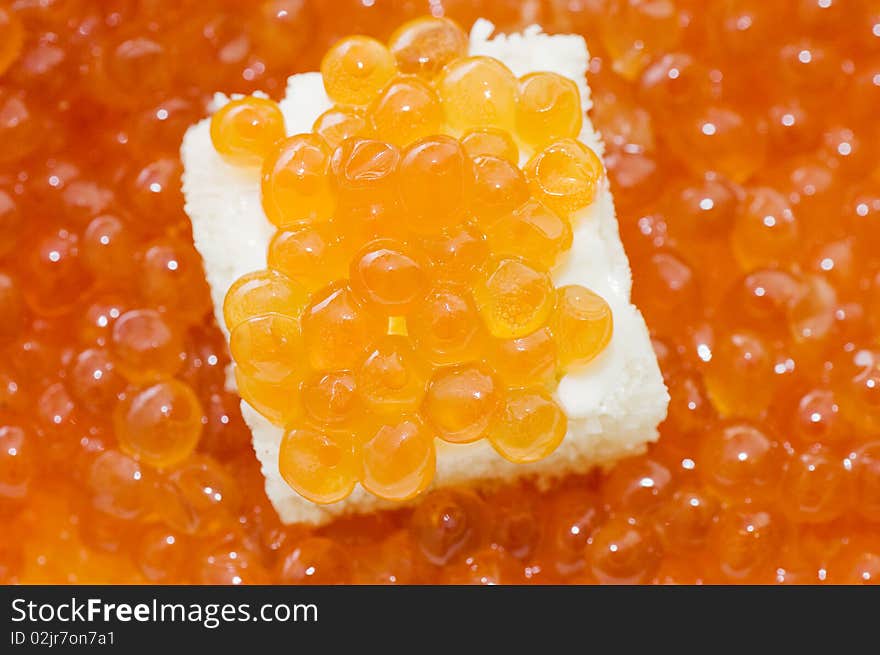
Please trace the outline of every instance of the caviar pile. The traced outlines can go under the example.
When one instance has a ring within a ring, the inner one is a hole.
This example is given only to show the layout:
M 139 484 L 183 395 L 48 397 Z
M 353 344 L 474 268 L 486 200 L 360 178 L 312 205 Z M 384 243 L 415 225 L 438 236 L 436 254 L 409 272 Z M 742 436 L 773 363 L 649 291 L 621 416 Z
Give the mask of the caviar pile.
M 34 582 L 724 582 L 876 582 L 880 577 L 880 411 L 878 127 L 874 115 L 880 103 L 880 8 L 874 0 L 717 0 L 620 0 L 304 2 L 13 0 L 0 8 L 0 511 L 0 580 Z M 317 530 L 281 525 L 267 501 L 235 397 L 222 390 L 227 345 L 210 316 L 210 301 L 182 206 L 178 146 L 185 127 L 205 116 L 210 93 L 263 90 L 278 99 L 290 72 L 319 69 L 322 54 L 341 37 L 358 32 L 386 42 L 396 26 L 432 9 L 467 25 L 480 14 L 511 30 L 537 20 L 550 32 L 583 33 L 591 46 L 594 121 L 607 142 L 606 165 L 634 275 L 634 297 L 646 316 L 673 401 L 658 444 L 608 473 L 568 479 L 544 493 L 519 484 L 486 495 L 459 489 L 431 493 L 410 509 L 339 521 Z M 169 456 L 166 438 L 196 452 Z
M 608 345 L 612 330 L 611 309 L 601 297 L 580 285 L 555 288 L 549 272 L 572 243 L 572 221 L 591 204 L 605 174 L 597 154 L 578 141 L 583 112 L 577 84 L 552 72 L 533 73 L 518 79 L 497 59 L 467 56 L 467 35 L 449 19 L 425 17 L 404 24 L 393 34 L 388 47 L 366 36 L 347 37 L 335 44 L 322 60 L 323 86 L 336 105 L 317 118 L 313 132 L 284 138 L 284 118 L 278 104 L 258 97 L 235 99 L 212 116 L 211 135 L 214 148 L 228 161 L 262 176 L 262 209 L 277 230 L 268 247 L 268 269 L 247 273 L 232 284 L 222 306 L 242 398 L 287 431 L 280 445 L 279 470 L 291 487 L 312 502 L 333 503 L 347 498 L 358 482 L 379 498 L 398 501 L 411 499 L 426 489 L 436 474 L 435 437 L 460 445 L 487 438 L 498 453 L 513 463 L 538 462 L 556 449 L 566 434 L 567 418 L 552 396 L 559 374 L 592 361 Z M 531 156 L 521 171 L 518 140 Z

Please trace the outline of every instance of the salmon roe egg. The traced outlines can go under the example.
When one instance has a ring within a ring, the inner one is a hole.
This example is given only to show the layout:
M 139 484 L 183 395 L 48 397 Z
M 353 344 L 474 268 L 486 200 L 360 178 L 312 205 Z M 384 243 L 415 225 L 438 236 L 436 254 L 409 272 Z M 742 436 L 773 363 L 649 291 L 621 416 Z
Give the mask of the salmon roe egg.
M 178 330 L 174 327 L 157 311 L 149 309 L 127 311 L 117 319 L 113 326 L 110 343 L 110 350 L 116 368 L 129 380 L 136 383 L 153 381 L 172 376 L 179 370 L 182 364 L 183 342 Z
M 787 259 L 797 252 L 797 245 L 800 241 L 800 233 L 799 224 L 789 204 L 782 194 L 770 188 L 758 188 L 749 192 L 736 219 L 731 236 L 731 243 L 738 261 L 744 270 L 748 271 L 758 267 L 787 263 Z
M 468 37 L 458 25 L 449 19 L 436 17 L 421 17 L 405 23 L 398 28 L 392 35 L 389 42 L 391 51 L 396 59 L 398 68 L 402 73 L 419 75 L 429 78 L 435 76 L 446 65 L 467 53 Z
M 551 141 L 563 138 L 577 138 L 581 129 L 583 111 L 581 107 L 580 93 L 574 81 L 555 73 L 539 72 L 524 76 L 519 82 L 519 101 L 517 107 L 517 133 L 525 142 L 534 147 L 539 147 Z
M 486 327 L 492 336 L 499 338 L 515 338 L 527 335 L 543 325 L 550 316 L 556 303 L 554 288 L 549 274 L 519 260 L 507 258 L 495 258 L 485 268 L 485 277 L 480 279 L 474 290 L 474 297 Z
M 467 154 L 474 159 L 481 156 L 489 156 L 503 159 L 514 164 L 519 164 L 519 152 L 517 144 L 508 132 L 494 128 L 478 128 L 467 131 L 461 138 L 461 143 Z
M 437 89 L 443 105 L 447 124 L 454 130 L 462 131 L 474 128 L 490 127 L 513 131 L 515 126 L 518 84 L 514 75 L 503 63 L 491 57 L 477 56 L 459 58 L 446 65 L 436 81 Z
M 446 488 L 432 492 L 416 506 L 410 518 L 410 529 L 414 536 L 421 553 L 428 561 L 436 566 L 442 566 L 483 544 L 486 534 L 488 511 L 486 504 L 473 490 L 462 488 Z
M 267 264 L 269 268 L 283 274 L 296 283 L 301 284 L 307 292 L 313 292 L 326 284 L 327 278 L 337 279 L 345 276 L 348 262 L 338 234 L 329 223 L 320 223 L 289 230 L 280 230 L 275 233 L 270 241 L 267 256 Z
M 471 207 L 478 220 L 484 225 L 490 225 L 499 218 L 509 214 L 528 200 L 529 194 L 525 177 L 517 165 L 505 159 L 486 155 L 478 157 L 474 160 L 475 181 Z
M 383 326 L 377 318 L 369 314 L 357 301 L 349 286 L 335 284 L 313 295 L 311 304 L 303 312 L 302 329 L 308 360 L 313 368 L 319 370 L 345 369 L 355 366 L 375 336 L 383 331 Z
M 274 270 L 263 270 L 249 273 L 237 279 L 226 293 L 223 305 L 223 315 L 227 329 L 231 330 L 244 321 L 258 315 L 270 313 L 277 313 L 289 316 L 298 316 L 308 300 L 304 289 L 286 276 Z
M 552 333 L 548 327 L 543 327 L 523 337 L 512 339 L 496 339 L 490 354 L 490 361 L 501 380 L 509 387 L 521 387 L 550 384 L 556 381 L 557 369 L 557 345 Z
M 746 417 L 758 417 L 763 413 L 770 401 L 775 383 L 773 378 L 775 362 L 769 346 L 759 334 L 745 330 L 736 330 L 720 336 L 713 350 L 712 357 L 705 374 L 706 387 L 714 405 L 723 416 L 738 415 Z
M 326 221 L 333 215 L 335 204 L 329 177 L 331 150 L 321 137 L 313 134 L 299 134 L 278 143 L 266 157 L 262 170 L 261 193 L 262 206 L 269 221 L 280 228 Z
M 303 366 L 304 357 L 301 333 L 299 323 L 295 318 L 281 314 L 263 314 L 248 319 L 237 325 L 230 334 L 230 352 L 233 359 L 244 375 L 254 381 L 269 384 L 281 384 L 297 373 Z
M 451 443 L 468 443 L 478 440 L 486 434 L 493 422 L 502 398 L 502 392 L 493 372 L 484 366 L 476 364 L 465 364 L 460 366 L 440 368 L 436 370 L 428 386 L 423 409 L 426 418 L 437 432 L 439 437 Z
M 346 140 L 334 150 L 331 162 L 332 180 L 340 205 L 336 220 L 343 230 L 355 234 L 371 234 L 377 231 L 394 230 L 398 205 L 400 200 L 398 171 L 400 162 L 400 152 L 395 145 L 372 139 L 352 138 Z
M 299 396 L 307 417 L 328 429 L 345 428 L 354 425 L 363 411 L 364 404 L 359 391 L 357 379 L 353 371 L 346 370 L 315 372 L 302 381 Z
M 601 296 L 579 285 L 569 285 L 557 289 L 556 308 L 550 324 L 556 342 L 560 365 L 565 368 L 584 365 L 599 355 L 609 344 L 613 331 L 613 316 L 610 306 Z
M 400 166 L 402 200 L 405 208 L 412 213 L 415 220 L 408 227 L 419 232 L 435 234 L 444 228 L 450 228 L 462 222 L 473 193 L 474 179 L 473 165 L 465 153 L 459 141 L 451 137 L 440 135 L 425 138 L 410 145 L 403 153 Z
M 277 384 L 273 384 L 250 378 L 242 372 L 239 366 L 234 366 L 234 373 L 236 388 L 243 399 L 264 417 L 277 426 L 287 426 L 298 414 L 295 400 L 299 391 L 299 380 L 296 376 L 292 376 Z
M 285 434 L 281 442 L 279 454 L 279 470 L 285 481 L 298 493 L 314 503 L 324 504 L 338 502 L 348 497 L 353 490 L 360 476 L 360 468 L 352 435 L 325 432 L 320 429 L 305 426 L 292 429 Z
M 115 431 L 123 449 L 142 461 L 152 466 L 162 468 L 174 465 L 186 459 L 195 449 L 203 430 L 203 412 L 200 401 L 190 386 L 173 379 L 160 382 L 148 387 L 132 390 L 117 408 L 114 417 Z
M 363 303 L 392 315 L 406 313 L 411 306 L 422 298 L 427 289 L 429 279 L 427 262 L 412 248 L 403 243 L 390 240 L 379 240 L 368 243 L 356 254 L 351 263 L 349 275 L 351 289 L 356 298 Z
M 592 203 L 604 176 L 604 168 L 600 159 L 592 149 L 572 139 L 564 139 L 552 143 L 534 155 L 526 165 L 526 170 L 533 196 L 563 216 L 568 216 Z
M 550 455 L 561 443 L 565 436 L 567 428 L 567 418 L 564 412 L 546 391 L 529 389 L 508 390 L 496 422 L 489 430 L 488 439 L 497 452 L 510 462 L 517 463 L 528 463 L 538 461 Z
M 485 261 L 489 254 L 489 247 L 484 233 L 476 225 L 465 223 L 439 235 L 429 236 L 421 240 L 420 244 L 430 257 L 436 274 L 442 273 L 443 280 L 453 282 L 464 283 L 472 280 L 479 268 Z
M 408 333 L 427 359 L 436 364 L 461 363 L 479 358 L 486 344 L 486 338 L 481 329 L 481 322 L 475 304 L 465 289 L 451 284 L 433 287 L 407 318 Z
M 387 335 L 375 344 L 357 370 L 358 388 L 361 396 L 369 409 L 377 414 L 394 414 L 417 411 L 425 392 L 427 374 L 424 365 L 406 337 L 395 335 Z
M 405 146 L 416 140 L 439 132 L 443 121 L 443 114 L 439 99 L 432 87 L 417 78 L 403 76 L 392 80 L 370 106 L 368 111 L 373 132 L 376 138 L 401 146 Z
M 572 228 L 569 221 L 538 201 L 531 199 L 501 218 L 487 229 L 487 237 L 492 250 L 495 254 L 516 256 L 547 269 L 554 267 L 561 256 L 571 248 L 573 236 Z
M 333 101 L 341 104 L 358 105 L 368 104 L 386 85 L 397 72 L 394 57 L 384 45 L 375 39 L 365 36 L 352 36 L 341 40 L 328 50 L 321 63 L 321 72 L 327 94 Z
M 368 491 L 385 500 L 402 501 L 413 498 L 426 489 L 433 480 L 435 465 L 434 434 L 417 416 L 404 414 L 392 422 L 382 424 L 371 438 L 362 445 L 362 484 Z
M 242 166 L 259 166 L 276 143 L 285 137 L 284 117 L 277 103 L 268 99 L 252 96 L 232 100 L 211 116 L 210 133 L 212 142 L 218 153 L 231 163 Z
M 367 137 L 371 135 L 371 127 L 366 114 L 363 110 L 355 107 L 335 106 L 322 113 L 315 121 L 312 127 L 312 131 L 322 137 L 331 149 L 335 149 L 346 139 L 354 137 Z

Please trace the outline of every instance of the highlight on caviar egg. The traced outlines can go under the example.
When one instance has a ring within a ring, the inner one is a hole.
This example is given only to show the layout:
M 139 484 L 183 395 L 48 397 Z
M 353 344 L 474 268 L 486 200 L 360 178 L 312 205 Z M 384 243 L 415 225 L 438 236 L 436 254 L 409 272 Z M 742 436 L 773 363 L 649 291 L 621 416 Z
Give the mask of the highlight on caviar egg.
M 306 0 L 192 1 L 0 0 L 0 584 L 880 584 L 880 7 L 876 0 L 414 0 L 386 2 Z
M 574 230 L 595 218 L 585 215 L 606 179 L 596 152 L 579 140 L 584 111 L 578 83 L 557 73 L 537 72 L 518 77 L 498 58 L 468 55 L 468 37 L 455 23 L 443 18 L 419 18 L 400 27 L 386 44 L 365 36 L 342 37 L 323 55 L 319 77 L 330 104 L 306 132 L 286 137 L 284 112 L 276 102 L 259 96 L 239 97 L 222 106 L 210 119 L 210 143 L 225 162 L 243 168 L 261 165 L 260 198 L 265 217 L 276 230 L 263 256 L 268 268 L 243 274 L 224 292 L 223 315 L 241 398 L 283 433 L 277 463 L 281 477 L 297 494 L 316 504 L 338 504 L 359 487 L 383 501 L 410 500 L 432 485 L 436 473 L 439 444 L 463 445 L 487 440 L 498 456 L 513 464 L 542 461 L 558 448 L 567 434 L 566 414 L 553 394 L 561 376 L 586 367 L 607 348 L 613 333 L 612 309 L 600 294 L 581 286 L 557 286 L 552 275 L 572 247 Z

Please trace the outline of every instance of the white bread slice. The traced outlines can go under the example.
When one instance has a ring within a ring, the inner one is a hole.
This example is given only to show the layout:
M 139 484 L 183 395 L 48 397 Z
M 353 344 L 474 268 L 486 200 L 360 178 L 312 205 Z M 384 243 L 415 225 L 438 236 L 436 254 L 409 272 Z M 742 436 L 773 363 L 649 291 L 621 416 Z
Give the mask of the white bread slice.
M 606 182 L 593 205 L 576 216 L 573 246 L 567 257 L 552 274 L 557 285 L 579 283 L 601 294 L 613 308 L 615 331 L 608 349 L 584 369 L 567 374 L 560 382 L 556 396 L 569 418 L 567 438 L 551 456 L 535 464 L 512 464 L 497 454 L 485 440 L 463 446 L 437 441 L 437 471 L 433 487 L 460 485 L 486 486 L 527 476 L 544 485 L 565 474 L 582 472 L 643 451 L 647 443 L 657 439 L 657 426 L 665 416 L 668 398 L 643 319 L 630 300 L 631 274 L 619 236 L 612 198 Z M 222 305 L 227 288 L 242 274 L 265 267 L 267 246 L 274 230 L 261 210 L 258 172 L 226 164 L 211 146 L 208 118 L 189 128 L 183 143 L 185 209 L 192 221 L 195 245 L 202 255 L 219 325 L 223 328 Z M 585 112 L 592 106 L 585 76 L 589 59 L 585 41 L 578 35 L 544 35 L 536 25 L 519 34 L 491 36 L 495 27 L 482 19 L 472 27 L 470 53 L 493 56 L 508 65 L 517 76 L 536 71 L 553 71 L 574 80 L 579 86 Z M 332 505 L 316 505 L 299 496 L 281 479 L 277 461 L 282 432 L 242 401 L 242 413 L 252 433 L 254 450 L 262 465 L 267 494 L 284 523 L 325 523 L 340 515 L 367 512 L 391 506 L 358 486 L 348 499 Z M 306 73 L 290 77 L 286 97 L 280 102 L 289 135 L 309 131 L 316 117 L 330 106 L 319 73 Z M 580 139 L 601 155 L 604 146 L 589 120 L 585 120 Z M 215 108 L 229 100 L 218 93 Z

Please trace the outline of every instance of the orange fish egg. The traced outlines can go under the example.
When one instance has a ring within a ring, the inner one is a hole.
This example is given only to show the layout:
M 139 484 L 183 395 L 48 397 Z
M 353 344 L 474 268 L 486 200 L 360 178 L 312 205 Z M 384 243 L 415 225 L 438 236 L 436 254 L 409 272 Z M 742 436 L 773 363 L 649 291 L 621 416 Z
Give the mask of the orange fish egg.
M 327 93 L 331 100 L 340 104 L 364 105 L 371 101 L 390 80 L 396 72 L 395 58 L 384 45 L 377 40 L 364 36 L 353 36 L 341 40 L 328 51 L 321 62 L 321 72 Z
M 429 78 L 439 73 L 444 66 L 457 58 L 466 55 L 468 41 L 467 36 L 457 24 L 445 18 L 423 17 L 404 23 L 392 35 L 389 42 L 391 51 L 394 55 L 401 73 L 416 74 Z
M 252 96 L 231 101 L 214 114 L 211 119 L 210 129 L 212 142 L 218 153 L 231 163 L 238 165 L 260 166 L 274 145 L 285 137 L 284 118 L 277 104 L 268 99 Z

